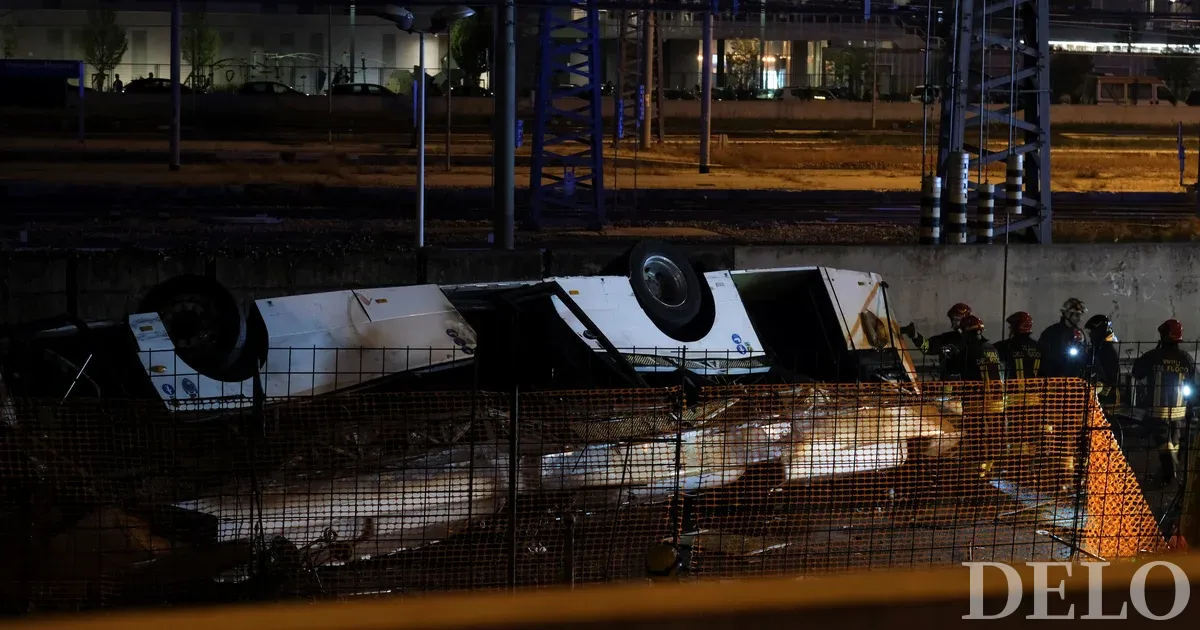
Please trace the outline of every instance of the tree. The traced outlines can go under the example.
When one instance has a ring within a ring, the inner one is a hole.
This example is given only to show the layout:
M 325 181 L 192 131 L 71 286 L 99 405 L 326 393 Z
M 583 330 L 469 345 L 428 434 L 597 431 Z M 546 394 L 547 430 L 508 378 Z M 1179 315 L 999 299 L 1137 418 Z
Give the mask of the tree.
M 471 80 L 473 85 L 478 85 L 482 74 L 488 70 L 488 65 L 492 55 L 493 35 L 493 25 L 491 11 L 481 10 L 474 15 L 454 22 L 451 27 L 450 38 L 451 55 L 460 70 Z M 447 77 L 452 75 L 447 71 Z
M 759 57 L 759 44 L 757 40 L 749 39 L 735 39 L 726 41 L 725 60 L 725 71 L 728 78 L 726 84 L 728 86 L 741 87 L 748 87 L 754 83 L 754 79 L 757 72 L 757 64 Z
M 87 24 L 82 31 L 81 52 L 85 62 L 95 68 L 103 84 L 109 74 L 121 61 L 128 48 L 128 39 L 125 29 L 117 24 L 115 11 L 111 9 L 87 10 Z
M 16 56 L 19 39 L 18 29 L 21 23 L 12 20 L 12 11 L 0 13 L 0 58 L 11 58 Z
M 191 13 L 184 17 L 180 42 L 182 59 L 190 66 L 190 72 L 185 82 L 194 88 L 204 88 L 207 83 L 207 70 L 211 70 L 216 63 L 220 50 L 220 36 L 214 27 L 207 23 L 205 13 Z
M 1049 68 L 1051 94 L 1053 102 L 1082 103 L 1089 102 L 1095 98 L 1094 93 L 1090 96 L 1085 93 L 1088 86 L 1092 85 L 1094 91 L 1094 82 L 1088 79 L 1094 72 L 1094 62 L 1091 56 L 1083 54 L 1058 52 L 1052 53 Z
M 1171 54 L 1167 56 L 1154 58 L 1154 64 L 1157 76 L 1164 81 L 1176 97 L 1180 99 L 1186 98 L 1191 89 L 1192 80 L 1196 77 L 1198 65 L 1195 55 Z

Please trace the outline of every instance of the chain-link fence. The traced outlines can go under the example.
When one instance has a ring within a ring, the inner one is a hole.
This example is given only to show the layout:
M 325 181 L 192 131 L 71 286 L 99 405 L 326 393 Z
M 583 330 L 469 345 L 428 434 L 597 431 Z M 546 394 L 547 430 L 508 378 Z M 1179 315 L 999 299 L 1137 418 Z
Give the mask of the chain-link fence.
M 162 401 L 15 398 L 5 413 L 3 509 L 10 558 L 0 589 L 8 609 L 28 611 L 276 598 L 333 598 L 446 590 L 582 584 L 657 577 L 711 578 L 953 564 L 968 560 L 1023 561 L 1089 557 L 1128 558 L 1166 549 L 1163 530 L 1090 387 L 1078 378 L 1028 381 L 745 385 L 493 393 L 481 391 L 384 393 L 268 398 L 260 385 L 251 405 L 222 411 L 219 400 L 190 413 Z

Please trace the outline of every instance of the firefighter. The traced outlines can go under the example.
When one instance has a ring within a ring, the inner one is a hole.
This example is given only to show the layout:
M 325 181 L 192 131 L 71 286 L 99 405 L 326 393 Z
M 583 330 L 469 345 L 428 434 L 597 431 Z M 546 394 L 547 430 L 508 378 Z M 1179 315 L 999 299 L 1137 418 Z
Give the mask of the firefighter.
M 1087 356 L 1087 339 L 1080 325 L 1087 310 L 1083 302 L 1076 298 L 1070 298 L 1062 305 L 1060 321 L 1046 328 L 1042 333 L 1039 339 L 1043 355 L 1042 376 L 1049 377 L 1080 377 L 1084 375 L 1085 360 Z
M 1009 338 L 994 344 L 1004 370 L 1004 379 L 1032 379 L 1041 377 L 1042 352 L 1039 343 L 1032 337 L 1033 323 L 1032 317 L 1026 312 L 1022 311 L 1011 314 L 1006 320 L 1009 325 Z
M 980 319 L 972 314 L 962 318 L 960 327 L 963 338 L 962 349 L 951 356 L 950 361 L 953 366 L 950 371 L 957 374 L 965 381 L 996 381 L 1000 379 L 1000 361 L 996 348 L 983 337 L 984 325 Z
M 927 338 L 916 332 L 915 324 L 911 323 L 901 329 L 901 333 L 909 337 L 917 348 L 925 355 L 936 355 L 941 363 L 943 380 L 947 375 L 947 360 L 950 356 L 959 352 L 963 349 L 963 336 L 961 330 L 961 324 L 964 319 L 972 314 L 970 306 L 963 303 L 956 303 L 948 310 L 947 315 L 950 322 L 951 330 Z
M 1195 386 L 1195 371 L 1194 364 L 1189 354 L 1179 347 L 1183 337 L 1182 325 L 1178 320 L 1170 319 L 1159 326 L 1160 342 L 1156 348 L 1145 353 L 1135 361 L 1132 372 L 1133 379 L 1142 385 L 1146 394 L 1142 406 L 1147 409 L 1147 419 L 1157 425 L 1155 434 L 1160 454 L 1161 470 L 1161 481 L 1166 484 L 1174 480 L 1179 467 L 1179 446 L 1182 440 L 1182 425 L 1187 421 L 1189 400 Z
M 1112 329 L 1112 323 L 1106 315 L 1098 314 L 1089 319 L 1084 327 L 1089 336 L 1090 348 L 1088 362 L 1091 377 L 1096 387 L 1101 403 L 1106 405 L 1119 404 L 1119 391 L 1118 384 L 1120 359 L 1115 345 L 1117 339 Z

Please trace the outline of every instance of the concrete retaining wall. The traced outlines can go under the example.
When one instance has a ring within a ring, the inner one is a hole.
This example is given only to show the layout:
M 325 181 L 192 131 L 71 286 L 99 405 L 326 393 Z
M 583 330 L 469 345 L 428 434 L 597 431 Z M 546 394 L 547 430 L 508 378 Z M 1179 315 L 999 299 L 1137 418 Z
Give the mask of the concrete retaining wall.
M 331 103 L 327 98 L 299 96 L 267 97 L 231 94 L 185 95 L 183 102 L 183 117 L 213 118 L 281 115 L 287 118 L 310 117 L 318 124 L 328 118 Z M 872 108 L 869 102 L 780 100 L 776 101 L 715 101 L 712 105 L 713 118 L 720 120 L 870 121 Z M 1178 122 L 1189 124 L 1200 123 L 1200 107 L 1143 104 L 1139 106 L 1093 105 L 1052 105 L 1052 119 L 1055 124 L 1074 125 L 1174 126 Z M 169 97 L 165 95 L 102 94 L 88 96 L 85 109 L 88 115 L 100 118 L 145 119 L 169 116 Z M 409 119 L 412 111 L 411 97 L 401 96 L 396 98 L 352 97 L 333 98 L 332 106 L 334 116 L 354 115 Z M 922 119 L 921 104 L 880 102 L 874 107 L 877 121 L 885 123 L 919 123 Z M 463 119 L 491 117 L 493 107 L 491 98 L 459 98 L 452 101 L 453 116 Z M 694 119 L 699 117 L 700 101 L 666 101 L 665 112 L 669 118 Z M 445 102 L 436 97 L 429 102 L 428 115 L 432 121 L 444 118 Z M 528 119 L 533 114 L 532 101 L 519 98 L 518 115 Z M 603 115 L 611 117 L 613 104 L 607 97 L 602 102 Z M 561 106 L 581 106 L 584 102 L 565 98 Z M 936 121 L 939 108 L 931 108 L 931 114 Z
M 946 326 L 945 312 L 954 302 L 967 302 L 985 322 L 994 338 L 1001 337 L 1006 314 L 1024 309 L 1033 316 L 1037 333 L 1058 319 L 1061 305 L 1069 296 L 1083 299 L 1091 314 L 1104 313 L 1112 317 L 1118 338 L 1130 340 L 1154 340 L 1159 323 L 1172 316 L 1182 320 L 1189 338 L 1200 338 L 1200 285 L 1194 277 L 1200 257 L 1200 248 L 1191 244 L 1150 244 L 1104 245 L 1072 244 L 1047 246 L 1023 245 L 1010 247 L 1006 258 L 1004 246 L 929 247 L 748 247 L 736 249 L 735 264 L 740 268 L 816 265 L 880 272 L 890 285 L 889 299 L 900 319 L 915 321 L 922 330 L 938 331 Z
M 889 300 L 899 319 L 915 321 L 926 332 L 943 328 L 945 309 L 959 300 L 971 304 L 997 337 L 1006 313 L 1024 309 L 1033 315 L 1038 330 L 1058 319 L 1058 308 L 1068 296 L 1084 299 L 1092 313 L 1109 313 L 1121 338 L 1132 340 L 1154 339 L 1157 326 L 1167 317 L 1181 318 L 1190 337 L 1200 337 L 1200 284 L 1193 278 L 1200 262 L 1200 248 L 1190 244 L 1012 246 L 1006 259 L 1004 246 L 932 247 L 694 247 L 693 256 L 708 269 L 819 265 L 879 272 L 890 283 Z M 135 308 L 146 289 L 174 275 L 190 273 L 211 275 L 245 299 L 346 288 L 431 282 L 446 283 L 540 278 L 548 275 L 599 274 L 620 257 L 622 246 L 509 252 L 432 250 L 423 255 L 402 251 L 323 256 L 279 253 L 214 257 L 136 252 L 63 254 L 59 253 L 16 253 L 4 262 L 2 309 L 8 324 L 72 311 L 85 318 L 120 318 Z

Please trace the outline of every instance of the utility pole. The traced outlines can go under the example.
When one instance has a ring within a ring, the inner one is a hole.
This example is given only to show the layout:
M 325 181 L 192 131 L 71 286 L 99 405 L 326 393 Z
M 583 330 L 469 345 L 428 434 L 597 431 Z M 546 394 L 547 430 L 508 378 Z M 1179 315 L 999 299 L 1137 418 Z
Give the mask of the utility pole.
M 494 92 L 495 116 L 493 121 L 494 139 L 493 155 L 495 176 L 493 210 L 495 214 L 493 229 L 496 249 L 512 250 L 515 246 L 515 133 L 516 99 L 515 0 L 504 0 L 498 18 L 493 74 L 497 80 Z
M 181 112 L 181 43 L 182 13 L 181 0 L 172 0 L 171 11 L 170 53 L 171 95 L 171 119 L 169 143 L 169 170 L 177 172 L 180 168 Z
M 328 117 L 327 119 L 328 143 L 333 145 L 332 126 L 333 121 L 332 94 L 332 82 L 333 78 L 332 57 L 332 4 L 328 4 L 327 9 L 326 55 L 326 73 L 325 85 L 327 92 Z
M 357 65 L 357 58 L 355 48 L 355 34 L 356 12 L 356 4 L 351 1 L 349 11 L 349 37 L 350 41 L 349 52 L 349 58 L 348 62 L 350 75 L 350 82 L 354 84 Z
M 656 59 L 655 75 L 657 79 L 655 83 L 655 115 L 657 119 L 657 139 L 660 144 L 665 143 L 665 109 L 664 105 L 666 76 L 664 65 L 665 48 L 660 19 L 660 15 L 656 13 L 654 20 L 654 32 Z
M 643 12 L 644 18 L 642 25 L 643 57 L 641 61 L 643 65 L 642 72 L 642 92 L 640 96 L 642 108 L 642 116 L 639 141 L 641 150 L 647 150 L 651 144 L 651 128 L 653 118 L 651 108 L 651 98 L 654 81 L 654 61 L 655 51 L 654 28 L 654 13 L 651 9 Z
M 704 11 L 702 35 L 701 94 L 701 120 L 699 158 L 699 173 L 705 174 L 710 172 L 709 163 L 709 156 L 711 141 L 711 113 L 712 91 L 713 55 L 713 19 L 712 10 Z
M 878 99 L 878 50 L 879 46 L 878 37 L 878 23 L 877 18 L 873 22 L 873 46 L 872 69 L 872 89 L 871 112 L 871 128 L 876 129 L 876 107 Z
M 425 244 L 425 134 L 426 110 L 428 103 L 425 60 L 425 34 L 423 30 L 418 37 L 418 62 L 419 68 L 418 79 L 413 88 L 419 90 L 417 113 L 418 139 L 417 206 L 417 248 L 423 248 Z
M 766 89 L 765 74 L 766 38 L 766 6 L 765 2 L 761 5 L 760 12 L 760 17 L 759 50 L 757 67 L 758 73 L 758 78 L 753 87 L 759 89 Z

